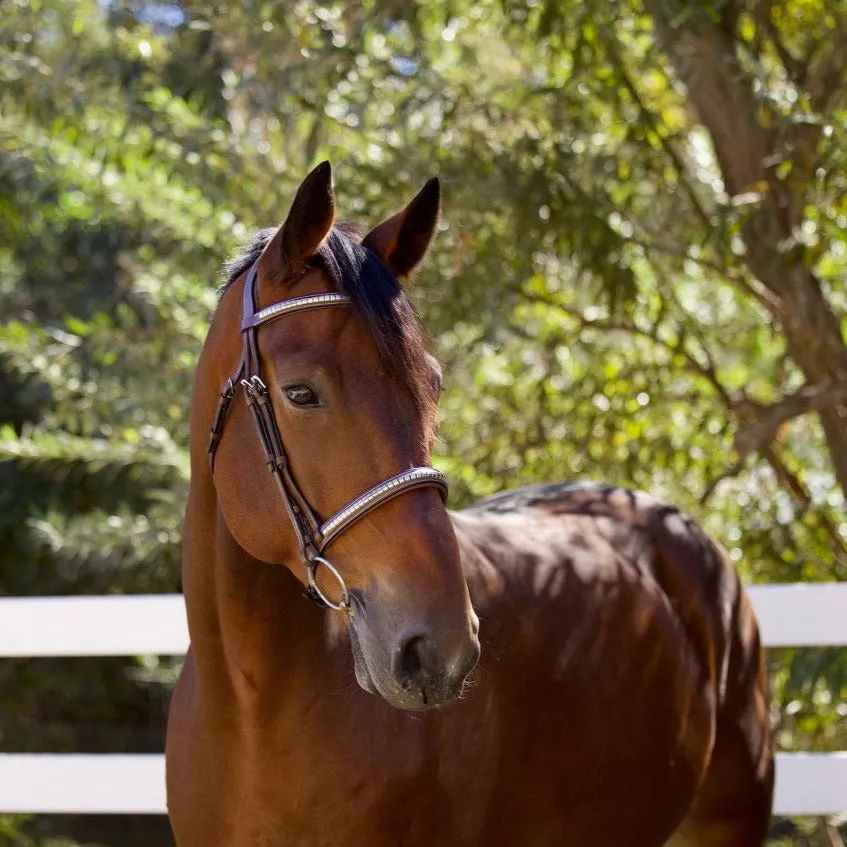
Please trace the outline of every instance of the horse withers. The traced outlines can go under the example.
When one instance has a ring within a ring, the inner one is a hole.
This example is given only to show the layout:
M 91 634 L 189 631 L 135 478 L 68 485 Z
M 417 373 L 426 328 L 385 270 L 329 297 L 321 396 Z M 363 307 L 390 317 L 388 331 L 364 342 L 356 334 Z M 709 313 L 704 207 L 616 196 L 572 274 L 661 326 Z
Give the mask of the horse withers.
M 766 677 L 755 616 L 737 574 L 723 551 L 680 511 L 645 494 L 597 484 L 540 486 L 507 492 L 455 514 L 445 509 L 446 479 L 429 465 L 442 375 L 425 348 L 414 310 L 402 286 L 422 261 L 435 231 L 440 208 L 439 183 L 432 179 L 408 206 L 361 238 L 353 226 L 337 225 L 328 162 L 306 177 L 281 228 L 263 233 L 233 264 L 198 364 L 191 410 L 191 484 L 185 518 L 183 577 L 191 644 L 171 705 L 166 752 L 168 807 L 178 847 L 524 847 L 632 844 L 641 847 L 752 847 L 763 843 L 771 810 L 773 764 Z

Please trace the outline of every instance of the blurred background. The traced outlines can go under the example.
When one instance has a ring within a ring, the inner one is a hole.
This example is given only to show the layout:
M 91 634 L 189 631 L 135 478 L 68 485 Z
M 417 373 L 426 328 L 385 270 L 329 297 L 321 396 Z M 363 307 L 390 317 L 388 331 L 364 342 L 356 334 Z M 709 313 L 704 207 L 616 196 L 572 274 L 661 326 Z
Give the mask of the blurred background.
M 256 228 L 281 222 L 298 181 L 322 158 L 332 160 L 341 216 L 369 226 L 406 203 L 434 173 L 443 179 L 443 230 L 413 292 L 446 372 L 437 465 L 451 475 L 453 508 L 508 486 L 551 480 L 595 479 L 644 488 L 689 509 L 726 547 L 750 583 L 847 579 L 847 9 L 842 0 L 438 0 L 135 2 L 112 0 L 5 0 L 0 6 L 0 595 L 39 595 L 178 592 L 182 511 L 188 483 L 187 407 L 194 365 L 215 301 L 221 265 Z M 5 752 L 160 752 L 175 659 L 0 660 L 0 748 Z M 769 650 L 776 733 L 781 750 L 847 749 L 847 650 Z M 164 817 L 0 816 L 0 845 L 164 847 L 173 843 Z M 776 821 L 774 843 L 832 847 L 847 833 L 843 819 Z

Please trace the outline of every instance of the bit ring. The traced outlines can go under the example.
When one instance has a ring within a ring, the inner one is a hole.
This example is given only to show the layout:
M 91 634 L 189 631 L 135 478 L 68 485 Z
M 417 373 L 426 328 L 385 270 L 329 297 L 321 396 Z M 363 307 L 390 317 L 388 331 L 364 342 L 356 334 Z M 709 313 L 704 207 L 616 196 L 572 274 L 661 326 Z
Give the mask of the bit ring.
M 308 560 L 307 567 L 308 582 L 309 586 L 328 607 L 337 611 L 350 609 L 350 595 L 345 581 L 336 567 L 327 559 L 316 554 Z M 322 591 L 316 580 L 317 565 L 323 565 L 335 578 L 341 589 L 341 597 L 340 602 L 335 602 Z

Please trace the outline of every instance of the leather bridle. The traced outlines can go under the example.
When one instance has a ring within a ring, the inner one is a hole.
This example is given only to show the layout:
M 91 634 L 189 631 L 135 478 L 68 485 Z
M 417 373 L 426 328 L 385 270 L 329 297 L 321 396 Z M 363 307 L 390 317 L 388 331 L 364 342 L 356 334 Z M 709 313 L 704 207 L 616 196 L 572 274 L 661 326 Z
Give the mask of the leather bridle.
M 208 449 L 210 469 L 213 476 L 216 450 L 221 439 L 227 415 L 237 384 L 241 385 L 265 453 L 267 465 L 275 479 L 298 542 L 300 554 L 307 571 L 307 594 L 312 600 L 337 610 L 350 610 L 349 591 L 340 571 L 322 555 L 332 542 L 366 515 L 397 496 L 421 487 L 436 486 L 446 501 L 449 483 L 443 473 L 430 467 L 415 467 L 395 475 L 361 494 L 322 523 L 294 479 L 274 414 L 270 393 L 262 378 L 257 334 L 260 326 L 295 312 L 348 305 L 351 298 L 335 292 L 304 296 L 282 301 L 260 310 L 256 307 L 257 263 L 251 267 L 244 285 L 241 331 L 243 339 L 242 355 L 236 370 L 223 387 L 211 431 Z M 323 565 L 338 581 L 342 594 L 337 602 L 326 596 L 315 579 L 318 565 Z

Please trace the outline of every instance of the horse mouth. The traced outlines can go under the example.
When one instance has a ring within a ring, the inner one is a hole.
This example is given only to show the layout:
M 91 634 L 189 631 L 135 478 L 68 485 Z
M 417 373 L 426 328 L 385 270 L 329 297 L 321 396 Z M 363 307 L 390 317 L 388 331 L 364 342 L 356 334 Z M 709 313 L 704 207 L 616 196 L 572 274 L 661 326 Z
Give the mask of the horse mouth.
M 365 691 L 373 695 L 381 696 L 374 682 L 367 664 L 355 627 L 352 623 L 349 628 L 350 636 L 351 651 L 353 656 L 355 676 L 360 687 Z

